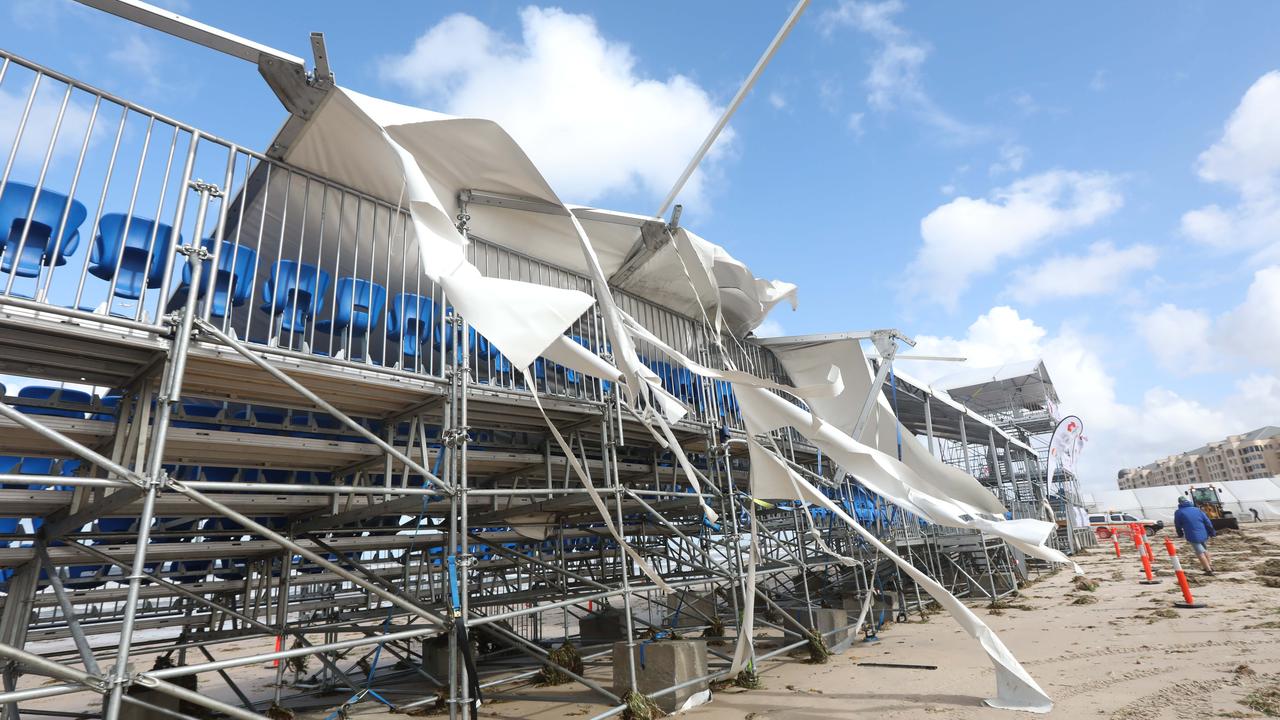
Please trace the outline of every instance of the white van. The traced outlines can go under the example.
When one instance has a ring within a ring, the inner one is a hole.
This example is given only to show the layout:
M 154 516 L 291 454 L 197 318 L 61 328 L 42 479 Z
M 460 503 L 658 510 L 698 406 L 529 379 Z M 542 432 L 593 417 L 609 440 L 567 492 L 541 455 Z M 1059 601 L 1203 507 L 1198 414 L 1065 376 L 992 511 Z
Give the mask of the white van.
M 1141 518 L 1129 513 L 1115 512 L 1108 513 L 1090 513 L 1089 518 L 1090 525 L 1095 528 L 1095 532 L 1100 539 L 1110 539 L 1111 535 L 1118 530 L 1127 534 L 1127 526 L 1133 524 L 1143 525 L 1148 534 L 1153 534 L 1164 528 L 1164 521 L 1151 521 L 1147 519 Z

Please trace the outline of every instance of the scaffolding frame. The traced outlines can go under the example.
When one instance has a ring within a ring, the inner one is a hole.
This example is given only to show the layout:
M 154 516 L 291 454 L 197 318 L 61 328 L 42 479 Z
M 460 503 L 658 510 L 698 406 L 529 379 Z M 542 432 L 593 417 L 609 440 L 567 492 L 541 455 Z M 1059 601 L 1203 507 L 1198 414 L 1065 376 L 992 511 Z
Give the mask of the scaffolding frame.
M 115 720 L 125 703 L 156 708 L 155 693 L 232 717 L 249 717 L 335 689 L 350 690 L 352 703 L 374 698 L 403 709 L 437 701 L 455 718 L 473 718 L 473 692 L 524 682 L 548 664 L 551 645 L 575 639 L 593 662 L 605 654 L 579 628 L 597 603 L 620 604 L 629 649 L 643 631 L 724 628 L 735 632 L 747 603 L 778 613 L 762 625 L 804 637 L 817 629 L 813 610 L 845 596 L 890 595 L 899 618 L 926 605 L 918 587 L 845 526 L 794 502 L 752 508 L 741 419 L 713 382 L 691 383 L 685 400 L 694 411 L 673 432 L 704 482 L 701 494 L 684 486 L 673 457 L 630 415 L 608 383 L 549 370 L 530 387 L 481 346 L 438 288 L 429 288 L 441 334 L 410 364 L 402 344 L 328 334 L 263 323 L 253 310 L 259 301 L 277 318 L 276 299 L 250 297 L 248 312 L 217 314 L 201 274 L 221 272 L 222 253 L 244 249 L 249 202 L 270 206 L 272 175 L 303 187 L 301 225 L 289 226 L 290 189 L 278 200 L 278 230 L 259 219 L 251 248 L 279 262 L 341 243 L 345 227 L 386 254 L 337 256 L 333 269 L 392 279 L 391 250 L 411 244 L 402 211 L 2 51 L 0 83 L 20 69 L 34 75 L 0 185 L 8 187 L 43 82 L 64 89 L 32 198 L 58 178 L 54 160 L 68 106 L 87 95 L 93 108 L 65 179 L 71 198 L 82 184 L 102 109 L 121 109 L 101 170 L 103 178 L 89 236 L 97 235 L 105 207 L 126 197 L 129 219 L 151 199 L 178 232 L 151 236 L 146 263 L 161 257 L 158 282 L 123 310 L 114 305 L 121 261 L 109 275 L 105 306 L 83 309 L 89 253 L 70 282 L 54 282 L 56 264 L 42 266 L 27 297 L 16 269 L 0 275 L 0 371 L 56 383 L 81 382 L 118 391 L 118 403 L 3 397 L 0 448 L 58 460 L 47 473 L 0 473 L 0 502 L 31 525 L 4 538 L 0 566 L 9 572 L 0 620 L 4 715 L 16 719 L 24 703 L 87 692 L 103 696 L 103 716 Z M 893 391 L 898 416 L 942 457 L 1018 498 L 1015 461 L 1034 479 L 1026 446 L 955 405 L 915 393 L 890 373 L 900 333 L 864 333 L 882 353 L 872 396 Z M 1015 588 L 1017 563 L 1003 543 L 969 532 L 926 526 L 877 500 L 868 513 L 879 537 L 957 594 L 994 600 Z M 724 364 L 701 324 L 641 299 L 618 292 L 622 307 L 669 343 L 711 365 Z M 586 279 L 472 237 L 471 257 L 484 273 L 580 287 Z M 866 494 L 793 431 L 777 431 L 770 439 L 795 467 L 849 503 Z M 640 573 L 569 472 L 572 460 L 587 468 L 625 541 L 676 591 L 671 597 Z M 733 342 L 733 365 L 785 383 L 785 373 L 763 344 Z M 228 670 L 275 661 L 271 697 L 253 697 Z M 337 206 L 338 231 L 309 248 L 309 206 L 318 192 L 321 212 Z M 604 718 L 623 711 L 618 691 L 557 665 L 602 702 Z M 575 451 L 567 458 L 547 439 L 533 393 Z M 134 174 L 117 193 L 111 180 L 129 157 L 120 148 L 141 141 Z M 593 311 L 576 325 L 586 340 L 604 347 L 602 324 Z M 760 554 L 757 591 L 748 594 L 744 555 L 754 543 Z M 190 397 L 223 404 L 214 428 L 186 402 Z M 229 644 L 278 639 L 275 651 L 232 655 Z M 400 290 L 424 292 L 418 267 L 400 267 Z M 201 677 L 232 693 L 231 701 L 195 691 Z M 754 664 L 784 656 L 803 640 L 757 653 Z M 494 195 L 475 188 L 457 198 L 460 218 L 474 199 Z M 715 650 L 713 680 L 728 673 L 729 658 Z M 700 501 L 715 505 L 723 523 L 704 522 Z M 157 147 L 164 169 L 157 182 L 146 169 Z M 395 694 L 407 679 L 439 688 Z M 278 404 L 289 412 L 273 419 L 254 409 Z M 217 167 L 220 183 L 199 180 L 200 168 Z M 241 469 L 232 478 L 211 471 L 234 461 Z M 164 661 L 140 671 L 134 661 L 150 655 Z M 16 255 L 30 238 L 30 223 L 22 229 Z M 65 235 L 69 200 L 55 235 Z M 82 704 L 54 714 L 84 715 Z M 142 136 L 125 132 L 144 121 Z M 468 657 L 483 670 L 472 678 Z

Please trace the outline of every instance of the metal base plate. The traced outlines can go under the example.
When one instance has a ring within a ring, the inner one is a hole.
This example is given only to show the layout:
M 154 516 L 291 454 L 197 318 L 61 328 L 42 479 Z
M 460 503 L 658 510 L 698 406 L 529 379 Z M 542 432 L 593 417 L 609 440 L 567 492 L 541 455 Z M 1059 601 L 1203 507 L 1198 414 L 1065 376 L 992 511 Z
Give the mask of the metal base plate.
M 1182 609 L 1198 609 L 1207 607 L 1207 604 L 1198 602 L 1194 603 L 1178 602 L 1173 603 L 1174 607 Z

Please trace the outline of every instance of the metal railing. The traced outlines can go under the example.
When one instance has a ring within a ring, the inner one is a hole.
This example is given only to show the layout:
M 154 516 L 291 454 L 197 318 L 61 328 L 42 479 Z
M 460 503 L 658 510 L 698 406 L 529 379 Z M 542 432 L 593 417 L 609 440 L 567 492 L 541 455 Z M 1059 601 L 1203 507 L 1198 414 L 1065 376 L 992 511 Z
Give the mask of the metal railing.
M 105 322 L 157 328 L 188 292 L 197 292 L 199 316 L 240 339 L 290 352 L 439 378 L 462 357 L 459 345 L 467 341 L 473 378 L 480 384 L 508 390 L 526 390 L 522 374 L 487 340 L 451 321 L 453 310 L 442 290 L 425 275 L 405 210 L 201 131 L 0 50 L 0 105 L 11 105 L 11 134 L 0 121 L 0 143 L 10 142 L 0 183 L 0 233 L 8 233 L 0 255 L 0 298 L 89 313 Z M 653 348 L 641 347 L 643 357 L 690 408 L 692 420 L 742 427 L 728 384 L 690 375 Z M 592 292 L 589 278 L 482 240 L 471 241 L 468 257 L 486 275 Z M 725 366 L 700 323 L 641 298 L 615 291 L 621 306 L 668 344 L 708 364 Z M 532 369 L 534 386 L 544 394 L 601 402 L 609 385 L 541 360 Z M 725 339 L 732 364 L 778 380 L 786 377 L 768 350 Z M 203 238 L 191 238 L 198 221 L 183 201 L 185 187 L 202 178 L 223 191 L 209 202 L 204 227 L 213 229 Z M 594 352 L 609 354 L 600 316 L 593 307 L 567 333 Z M 202 242 L 211 255 L 201 288 L 189 287 L 190 269 L 174 255 L 179 243 Z

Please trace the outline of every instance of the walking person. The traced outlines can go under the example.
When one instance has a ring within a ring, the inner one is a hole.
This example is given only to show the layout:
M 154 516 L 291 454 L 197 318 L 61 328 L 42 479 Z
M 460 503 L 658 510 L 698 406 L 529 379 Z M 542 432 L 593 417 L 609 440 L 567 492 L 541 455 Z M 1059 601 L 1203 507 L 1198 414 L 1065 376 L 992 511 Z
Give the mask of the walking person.
M 1207 575 L 1214 575 L 1211 558 L 1206 545 L 1209 538 L 1214 537 L 1216 533 L 1208 516 L 1191 502 L 1188 497 L 1180 497 L 1178 501 L 1179 506 L 1174 515 L 1175 529 L 1179 537 L 1184 537 L 1195 553 L 1202 568 Z
M 1253 515 L 1254 522 L 1261 522 L 1259 511 L 1255 508 L 1249 508 L 1249 512 Z

